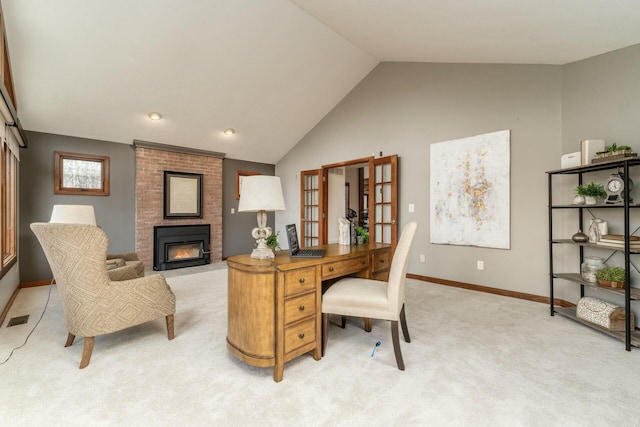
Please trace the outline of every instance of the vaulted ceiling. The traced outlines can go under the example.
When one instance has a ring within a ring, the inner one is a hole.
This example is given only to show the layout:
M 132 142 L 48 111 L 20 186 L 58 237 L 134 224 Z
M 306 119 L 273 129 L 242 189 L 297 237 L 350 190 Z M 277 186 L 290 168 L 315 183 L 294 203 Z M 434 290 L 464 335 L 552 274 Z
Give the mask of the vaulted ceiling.
M 640 2 L 636 0 L 482 0 L 441 1 L 437 0 L 95 0 L 2 0 L 19 113 L 24 129 L 131 144 L 134 139 L 221 152 L 228 157 L 275 164 L 342 99 L 381 61 L 549 64 L 564 64 L 640 43 Z M 163 120 L 150 121 L 149 112 L 161 112 Z M 222 133 L 228 127 L 237 131 L 231 138 Z

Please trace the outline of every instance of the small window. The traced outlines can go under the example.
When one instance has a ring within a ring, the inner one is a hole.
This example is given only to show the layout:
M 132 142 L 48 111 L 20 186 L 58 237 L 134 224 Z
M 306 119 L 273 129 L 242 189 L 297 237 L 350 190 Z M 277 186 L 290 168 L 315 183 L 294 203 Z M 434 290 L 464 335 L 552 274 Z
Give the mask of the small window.
M 54 194 L 79 195 L 99 195 L 108 196 L 110 193 L 109 182 L 109 157 L 62 152 L 55 152 L 54 167 Z

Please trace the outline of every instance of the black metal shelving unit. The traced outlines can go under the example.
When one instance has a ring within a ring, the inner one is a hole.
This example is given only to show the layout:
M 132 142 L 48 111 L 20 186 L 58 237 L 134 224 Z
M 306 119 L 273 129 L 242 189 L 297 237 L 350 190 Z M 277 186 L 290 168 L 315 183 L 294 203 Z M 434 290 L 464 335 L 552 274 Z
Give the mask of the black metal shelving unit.
M 625 159 L 563 169 L 548 171 L 549 245 L 550 289 L 550 312 L 551 316 L 558 314 L 619 339 L 625 342 L 626 350 L 630 351 L 632 346 L 640 348 L 640 332 L 635 330 L 635 325 L 630 325 L 631 309 L 631 302 L 640 300 L 640 289 L 631 286 L 630 273 L 630 266 L 636 268 L 631 259 L 632 255 L 640 254 L 640 251 L 634 251 L 630 250 L 629 236 L 631 232 L 629 219 L 631 209 L 640 208 L 640 204 L 629 202 L 630 167 L 640 166 L 640 159 L 636 157 L 630 157 Z M 558 239 L 553 237 L 553 211 L 562 209 L 575 210 L 579 213 L 578 226 L 584 230 L 583 223 L 583 212 L 588 209 L 612 209 L 624 211 L 624 236 L 628 236 L 624 242 L 624 250 L 604 247 L 589 243 L 577 243 L 570 239 Z M 554 288 L 556 279 L 579 285 L 581 298 L 585 293 L 585 287 L 595 288 L 622 295 L 624 299 L 626 328 L 624 333 L 611 331 L 581 320 L 576 315 L 576 309 L 572 307 L 554 307 Z M 558 273 L 554 271 L 554 245 L 579 245 L 579 263 L 584 262 L 584 248 L 592 247 L 612 252 L 619 251 L 624 252 L 624 267 L 626 272 L 625 287 L 621 289 L 604 287 L 597 284 L 583 280 L 579 273 Z M 553 204 L 553 178 L 562 175 L 576 175 L 578 179 L 578 185 L 583 184 L 583 175 L 588 173 L 608 170 L 623 170 L 625 183 L 622 203 L 609 204 L 581 205 Z

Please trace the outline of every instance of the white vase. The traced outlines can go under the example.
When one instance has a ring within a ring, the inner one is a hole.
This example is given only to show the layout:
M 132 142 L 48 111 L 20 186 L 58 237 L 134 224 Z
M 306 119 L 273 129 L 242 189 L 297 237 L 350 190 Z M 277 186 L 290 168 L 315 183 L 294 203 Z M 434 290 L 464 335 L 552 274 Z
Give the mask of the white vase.
M 597 202 L 597 198 L 593 196 L 585 196 L 585 204 L 588 205 L 595 205 Z
M 573 200 L 573 204 L 576 205 L 584 205 L 585 203 L 585 196 L 581 195 L 576 195 Z

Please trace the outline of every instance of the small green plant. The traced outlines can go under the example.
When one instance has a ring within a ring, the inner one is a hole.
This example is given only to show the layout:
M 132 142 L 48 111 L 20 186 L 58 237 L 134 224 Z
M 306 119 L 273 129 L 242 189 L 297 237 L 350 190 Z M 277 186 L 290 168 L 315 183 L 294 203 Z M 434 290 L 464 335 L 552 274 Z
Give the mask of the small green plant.
M 278 239 L 279 232 L 274 233 L 276 234 L 271 234 L 266 240 L 265 244 L 270 248 L 275 251 L 281 249 Z
M 626 145 L 621 146 L 617 147 L 617 151 L 624 151 L 631 150 L 631 147 Z
M 603 280 L 613 282 L 625 282 L 625 269 L 620 267 L 606 267 L 596 272 L 596 279 Z
M 581 196 L 602 197 L 606 197 L 606 192 L 603 185 L 597 184 L 592 182 L 585 185 L 578 185 L 576 188 L 576 193 Z
M 606 151 L 610 152 L 614 152 L 619 150 L 616 143 L 612 143 L 612 144 L 606 147 Z
M 363 238 L 363 242 L 368 242 L 369 238 L 369 234 L 368 230 L 363 227 L 359 226 L 357 227 L 356 228 L 356 235 L 357 237 L 361 237 Z

